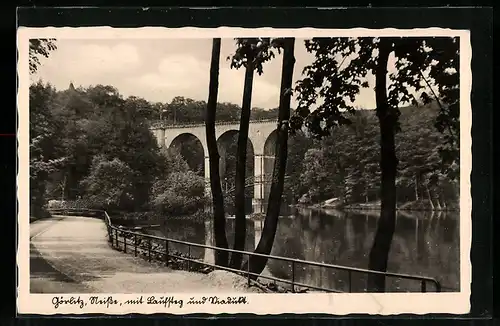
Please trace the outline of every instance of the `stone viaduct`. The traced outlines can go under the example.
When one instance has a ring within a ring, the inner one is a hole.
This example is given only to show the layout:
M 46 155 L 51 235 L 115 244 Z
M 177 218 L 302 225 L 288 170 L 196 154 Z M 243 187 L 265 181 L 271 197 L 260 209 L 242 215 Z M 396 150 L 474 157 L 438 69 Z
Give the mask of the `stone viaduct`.
M 250 121 L 248 139 L 253 149 L 254 163 L 254 192 L 253 205 L 260 204 L 267 197 L 264 179 L 268 176 L 272 174 L 272 169 L 275 151 L 277 120 L 256 120 Z M 156 138 L 160 147 L 169 147 L 176 143 L 182 144 L 183 139 L 187 136 L 194 137 L 199 140 L 203 148 L 205 160 L 204 167 L 205 178 L 209 180 L 209 160 L 205 124 L 164 125 L 166 124 L 159 122 L 154 124 L 150 127 Z M 216 123 L 216 137 L 218 144 L 226 137 L 237 134 L 239 127 L 239 121 L 232 121 L 230 122 L 222 122 Z M 224 152 L 219 145 L 220 154 L 223 158 Z

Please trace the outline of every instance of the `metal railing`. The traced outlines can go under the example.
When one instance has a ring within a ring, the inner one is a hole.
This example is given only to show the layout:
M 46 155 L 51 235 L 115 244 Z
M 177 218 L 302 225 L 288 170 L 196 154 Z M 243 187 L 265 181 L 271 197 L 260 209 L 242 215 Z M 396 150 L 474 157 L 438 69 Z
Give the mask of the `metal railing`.
M 150 123 L 150 128 L 155 129 L 166 129 L 185 128 L 204 127 L 206 123 L 181 123 L 177 124 L 169 123 L 165 121 L 154 121 Z M 254 119 L 250 120 L 250 124 L 259 123 L 277 123 L 278 119 Z M 240 121 L 238 119 L 233 121 L 220 121 L 216 122 L 216 126 L 231 125 L 239 125 Z
M 420 292 L 428 292 L 427 283 L 433 284 L 435 290 L 429 292 L 441 292 L 442 288 L 440 283 L 434 278 L 397 273 L 385 272 L 303 260 L 224 248 L 150 235 L 129 230 L 112 224 L 111 218 L 106 211 L 78 208 L 63 208 L 49 210 L 54 214 L 68 215 L 77 214 L 84 216 L 89 215 L 93 217 L 98 217 L 103 219 L 107 227 L 109 241 L 113 248 L 127 253 L 129 248 L 137 256 L 144 255 L 148 261 L 154 260 L 163 262 L 167 266 L 170 258 L 176 258 L 187 262 L 187 269 L 190 270 L 191 264 L 203 265 L 236 273 L 247 278 L 249 286 L 256 283 L 252 277 L 271 280 L 275 283 L 280 282 L 291 286 L 291 292 L 295 292 L 296 287 L 336 293 L 353 292 L 353 284 L 352 274 L 357 273 L 367 275 L 381 275 L 386 278 L 405 279 L 420 282 Z M 252 257 L 260 257 L 289 263 L 291 267 L 291 280 L 250 272 L 250 264 L 246 263 L 246 270 L 235 269 L 210 263 L 190 256 L 192 247 L 232 253 L 239 253 L 247 257 L 247 261 Z M 343 291 L 314 285 L 301 283 L 296 281 L 296 267 L 302 265 L 324 268 L 339 271 L 347 272 L 348 286 L 347 291 Z M 187 257 L 173 254 L 169 249 L 169 244 L 179 244 L 187 247 L 188 252 Z

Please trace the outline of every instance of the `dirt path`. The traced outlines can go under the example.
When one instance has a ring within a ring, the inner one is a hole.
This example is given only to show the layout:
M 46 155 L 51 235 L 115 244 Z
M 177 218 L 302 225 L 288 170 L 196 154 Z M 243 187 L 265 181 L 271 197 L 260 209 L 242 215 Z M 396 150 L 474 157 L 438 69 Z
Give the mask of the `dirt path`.
M 30 225 L 30 273 L 31 277 L 30 284 L 32 293 L 67 293 L 71 292 L 82 293 L 142 293 L 183 292 L 205 292 L 209 293 L 222 292 L 253 292 L 253 289 L 244 289 L 239 285 L 236 289 L 231 282 L 222 283 L 209 275 L 173 270 L 163 266 L 151 264 L 140 258 L 113 250 L 107 242 L 107 234 L 105 225 L 101 220 L 84 217 L 57 217 L 47 220 L 36 221 Z

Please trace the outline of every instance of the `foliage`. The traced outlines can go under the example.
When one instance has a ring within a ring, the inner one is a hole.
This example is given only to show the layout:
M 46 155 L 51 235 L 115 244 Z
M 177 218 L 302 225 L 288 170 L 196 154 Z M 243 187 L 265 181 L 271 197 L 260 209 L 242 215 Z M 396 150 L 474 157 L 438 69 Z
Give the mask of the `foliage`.
M 30 87 L 30 133 L 31 137 L 30 142 L 30 165 L 31 171 L 30 175 L 33 179 L 39 177 L 44 178 L 52 172 L 56 171 L 65 158 L 57 155 L 60 150 L 59 135 L 60 126 L 50 111 L 51 101 L 50 97 L 53 90 L 50 85 L 44 85 L 39 83 Z
M 343 199 L 346 204 L 380 201 L 379 186 L 380 188 L 379 145 L 380 137 L 374 110 L 359 110 L 351 117 L 352 125 L 333 129 L 329 135 L 315 141 L 300 132 L 290 138 L 295 140 L 289 148 L 289 163 L 287 167 L 287 192 L 296 200 L 303 196 L 311 198 L 314 204 L 335 197 Z M 435 102 L 424 106 L 412 106 L 401 108 L 400 122 L 402 131 L 396 135 L 396 145 L 399 163 L 396 185 L 400 207 L 410 207 L 403 204 L 417 200 L 425 200 L 418 207 L 426 209 L 432 209 L 425 187 L 429 185 L 431 199 L 436 207 L 440 206 L 449 209 L 457 207 L 459 197 L 457 180 L 442 172 L 439 150 L 444 141 L 443 135 L 432 126 L 440 110 Z M 299 133 L 304 136 L 297 137 Z M 414 186 L 417 179 L 418 185 Z
M 380 38 L 316 38 L 304 41 L 307 51 L 315 55 L 315 61 L 304 69 L 305 77 L 297 83 L 296 89 L 298 93 L 299 107 L 291 121 L 291 127 L 297 130 L 306 125 L 313 136 L 320 137 L 330 134 L 333 127 L 351 123 L 350 114 L 356 110 L 354 102 L 361 88 L 369 87 L 367 77 L 373 75 L 377 64 L 377 56 Z M 458 40 L 454 38 L 389 38 L 391 50 L 395 57 L 396 72 L 388 75 L 390 82 L 388 86 L 388 104 L 399 117 L 398 107 L 407 104 L 418 104 L 418 93 L 422 102 L 427 105 L 433 100 L 439 104 L 440 110 L 436 123 L 437 129 L 445 134 L 445 142 L 440 150 L 443 164 L 442 169 L 456 178 L 456 169 L 451 169 L 458 163 L 459 99 L 459 66 Z M 399 126 L 396 119 L 394 126 L 397 130 Z
M 373 197 L 373 192 L 377 193 L 378 187 L 377 173 L 378 169 L 378 139 L 376 125 L 370 112 L 360 111 L 352 118 L 353 124 L 348 127 L 334 129 L 329 136 L 325 137 L 320 141 L 316 141 L 313 146 L 305 154 L 301 176 L 298 180 L 302 183 L 301 189 L 307 191 L 306 196 L 317 202 L 336 197 L 342 199 L 344 203 L 365 201 L 367 197 Z
M 40 60 L 39 57 L 42 56 L 48 58 L 51 51 L 57 49 L 56 43 L 56 39 L 29 39 L 29 65 L 30 73 L 36 73 L 38 68 L 40 64 Z
M 180 215 L 192 214 L 203 208 L 205 203 L 205 190 L 204 177 L 197 175 L 195 171 L 191 170 L 185 160 L 177 150 L 173 149 L 161 149 L 162 161 L 160 165 L 160 172 L 152 186 L 150 206 L 154 208 L 159 214 Z
M 164 180 L 158 180 L 153 184 L 152 193 L 152 206 L 160 213 L 172 215 L 185 215 L 192 214 L 204 208 L 206 203 L 205 192 L 205 180 L 192 171 L 185 172 L 173 172 Z
M 53 104 L 52 99 L 55 89 L 50 85 L 45 85 L 40 82 L 30 86 L 30 100 L 29 104 L 30 114 L 30 216 L 37 218 L 41 218 L 49 215 L 45 209 L 47 205 L 47 199 L 46 192 L 48 175 L 60 169 L 66 159 L 63 155 L 59 155 L 58 147 L 60 138 L 58 132 L 59 126 L 51 111 Z M 51 39 L 30 39 L 29 58 L 29 63 L 30 73 L 35 73 L 40 63 L 39 56 L 49 57 L 49 52 L 56 49 L 55 40 Z
M 161 120 L 165 121 L 169 124 L 191 124 L 204 123 L 207 103 L 205 101 L 188 98 L 181 96 L 177 96 L 172 99 L 170 103 L 157 103 L 152 106 L 155 108 L 155 112 L 159 117 L 161 112 Z M 217 103 L 216 118 L 217 122 L 234 121 L 238 121 L 241 113 L 241 107 L 236 104 L 225 102 Z M 277 108 L 270 109 L 270 110 L 254 107 L 251 112 L 251 119 L 255 120 L 268 119 L 272 119 L 277 117 Z
M 259 75 L 263 74 L 263 64 L 271 60 L 275 57 L 275 49 L 280 54 L 283 40 L 280 38 L 261 38 L 236 38 L 236 48 L 235 53 L 227 58 L 231 63 L 230 67 L 238 69 L 241 67 L 246 67 L 250 64 L 252 68 L 256 70 Z
M 127 164 L 116 158 L 110 160 L 102 155 L 94 156 L 89 175 L 81 182 L 81 186 L 85 189 L 85 197 L 97 208 L 102 208 L 112 210 L 118 209 L 121 210 L 126 210 L 133 207 L 134 197 L 134 187 L 133 180 L 135 177 L 135 173 Z
M 180 153 L 176 149 L 168 148 L 162 148 L 160 151 L 161 155 L 160 166 L 160 173 L 158 177 L 163 178 L 167 177 L 170 173 L 179 172 L 185 172 L 189 171 L 189 167 L 187 163 Z
M 65 157 L 64 163 L 61 170 L 50 174 L 49 181 L 49 194 L 53 197 L 57 196 L 66 199 L 73 200 L 84 194 L 79 183 L 89 175 L 93 158 L 99 155 L 104 155 L 110 159 L 117 158 L 134 171 L 134 177 L 132 178 L 134 203 L 137 208 L 147 203 L 149 199 L 149 190 L 154 179 L 158 173 L 161 159 L 155 138 L 150 131 L 148 126 L 144 100 L 132 97 L 124 100 L 114 87 L 99 85 L 77 89 L 71 84 L 68 90 L 58 91 L 52 90 L 48 95 L 50 104 L 50 113 L 57 125 L 58 136 L 50 139 L 59 139 L 59 152 L 54 152 L 56 156 Z M 32 121 L 43 121 L 38 118 L 33 118 Z
M 30 212 L 31 216 L 40 217 L 45 214 L 43 211 L 47 203 L 47 199 L 45 194 L 49 175 L 59 170 L 65 162 L 67 158 L 61 153 L 60 125 L 50 110 L 54 104 L 52 100 L 55 92 L 54 88 L 50 85 L 39 82 L 30 86 L 30 100 L 29 104 L 30 114 L 30 193 L 31 199 Z
M 288 202 L 293 202 L 298 199 L 298 197 L 307 191 L 305 183 L 302 182 L 302 178 L 303 166 L 307 166 L 303 162 L 307 151 L 313 146 L 313 140 L 308 137 L 302 132 L 297 132 L 290 135 L 288 139 L 288 152 L 286 172 L 287 179 L 285 179 L 284 190 L 285 197 Z

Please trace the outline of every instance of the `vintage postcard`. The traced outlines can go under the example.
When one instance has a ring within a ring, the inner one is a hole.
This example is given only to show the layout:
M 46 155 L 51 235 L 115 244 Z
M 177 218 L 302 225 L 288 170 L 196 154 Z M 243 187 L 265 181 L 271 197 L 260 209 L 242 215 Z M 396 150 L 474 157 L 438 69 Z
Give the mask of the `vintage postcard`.
M 471 47 L 469 31 L 433 28 L 405 30 L 340 29 L 146 28 L 124 29 L 105 27 L 71 28 L 18 28 L 18 110 L 19 114 L 18 231 L 18 313 L 23 314 L 183 314 L 200 313 L 307 314 L 390 314 L 466 313 L 470 310 L 471 272 L 470 252 L 471 244 Z

